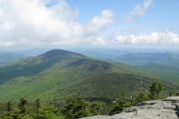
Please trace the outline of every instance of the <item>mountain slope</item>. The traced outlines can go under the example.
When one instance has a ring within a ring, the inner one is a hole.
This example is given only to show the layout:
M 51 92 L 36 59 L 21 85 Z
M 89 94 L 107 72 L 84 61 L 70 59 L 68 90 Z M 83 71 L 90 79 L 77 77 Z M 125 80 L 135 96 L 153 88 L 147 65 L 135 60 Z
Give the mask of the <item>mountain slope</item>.
M 179 60 L 179 56 L 178 54 L 168 53 L 131 53 L 133 54 L 128 54 L 122 55 L 118 57 L 118 60 L 124 63 L 125 63 L 141 67 L 143 71 L 144 70 L 147 71 L 153 74 L 154 74 L 160 78 L 164 80 L 167 80 L 178 85 L 179 85 L 179 73 L 178 75 L 179 70 L 179 66 L 178 64 Z
M 134 49 L 136 48 L 128 49 L 122 49 L 124 48 L 116 49 L 104 49 L 98 48 L 100 49 L 74 49 L 78 52 L 83 53 L 88 56 L 96 58 L 102 60 L 110 62 L 121 62 L 130 65 L 132 65 L 139 68 L 145 72 L 149 72 L 147 74 L 153 75 L 155 77 L 164 80 L 169 81 L 174 84 L 179 85 L 179 64 L 178 66 L 179 59 L 179 55 L 178 50 L 172 50 L 168 49 L 164 50 L 158 49 L 146 49 L 140 48 Z
M 23 76 L 28 77 L 32 76 L 37 75 L 42 72 L 52 67 L 53 67 L 53 65 L 57 64 L 61 65 L 58 67 L 66 68 L 70 67 L 71 68 L 75 68 L 83 64 L 83 67 L 87 70 L 91 70 L 95 71 L 97 70 L 101 71 L 106 68 L 110 68 L 110 64 L 108 63 L 103 62 L 95 60 L 88 59 L 88 58 L 80 54 L 75 53 L 67 51 L 59 50 L 52 50 L 52 51 L 42 54 L 42 55 L 30 58 L 28 58 L 19 62 L 17 62 L 11 65 L 9 65 L 6 67 L 0 68 L 1 82 L 16 78 L 17 77 Z M 98 69 L 98 68 L 102 68 L 103 69 Z M 99 65 L 100 67 L 97 66 Z
M 145 87 L 146 89 L 153 83 L 155 79 L 151 78 L 150 76 L 146 76 L 136 69 L 127 65 L 121 64 L 113 64 L 98 60 L 92 59 L 81 54 L 76 53 L 62 50 L 52 50 L 39 56 L 28 58 L 7 66 L 0 68 L 0 83 L 1 81 L 0 90 L 0 101 L 16 100 L 24 96 L 28 99 L 32 100 L 37 98 L 41 98 L 45 100 L 50 98 L 59 97 L 65 97 L 76 94 L 80 94 L 86 97 L 111 98 L 115 97 L 123 93 L 134 93 L 138 90 Z M 174 87 L 174 86 L 164 82 L 167 86 L 166 90 L 167 89 Z M 141 82 L 144 84 L 141 87 Z

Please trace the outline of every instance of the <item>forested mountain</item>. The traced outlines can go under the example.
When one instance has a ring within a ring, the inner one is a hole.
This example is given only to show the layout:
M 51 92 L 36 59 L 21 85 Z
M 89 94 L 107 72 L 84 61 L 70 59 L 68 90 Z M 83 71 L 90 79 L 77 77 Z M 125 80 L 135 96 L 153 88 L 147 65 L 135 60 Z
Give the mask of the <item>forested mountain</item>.
M 139 68 L 144 71 L 149 73 L 151 75 L 156 75 L 153 77 L 158 78 L 164 80 L 166 80 L 174 84 L 179 85 L 179 64 L 178 66 L 179 59 L 179 55 L 178 50 L 160 49 L 150 49 L 136 48 L 124 49 L 126 48 L 114 49 L 105 49 L 100 48 L 96 49 L 75 49 L 76 51 L 84 54 L 91 57 L 101 60 L 109 62 L 114 62 L 123 63 L 134 66 L 137 68 Z
M 118 60 L 121 62 L 128 64 L 137 66 L 141 68 L 146 71 L 147 71 L 156 75 L 156 77 L 160 77 L 161 79 L 171 81 L 169 82 L 174 83 L 178 85 L 179 85 L 179 73 L 178 75 L 179 69 L 179 64 L 178 66 L 179 58 L 179 54 L 175 53 L 167 52 L 166 53 L 162 52 L 163 53 L 137 53 L 125 54 L 118 57 Z
M 139 69 L 120 63 L 115 63 L 115 64 L 90 58 L 81 54 L 63 50 L 55 49 L 38 56 L 24 59 L 14 63 L 5 67 L 0 68 L 0 83 L 1 81 L 0 90 L 0 101 L 15 100 L 24 97 L 31 100 L 39 97 L 45 100 L 50 98 L 59 97 L 65 97 L 76 94 L 80 94 L 86 97 L 109 98 L 113 98 L 119 95 L 133 93 L 135 94 L 138 90 L 144 89 L 147 90 L 148 88 L 157 78 L 153 77 Z M 167 89 L 171 89 L 176 87 L 167 82 L 163 82 Z

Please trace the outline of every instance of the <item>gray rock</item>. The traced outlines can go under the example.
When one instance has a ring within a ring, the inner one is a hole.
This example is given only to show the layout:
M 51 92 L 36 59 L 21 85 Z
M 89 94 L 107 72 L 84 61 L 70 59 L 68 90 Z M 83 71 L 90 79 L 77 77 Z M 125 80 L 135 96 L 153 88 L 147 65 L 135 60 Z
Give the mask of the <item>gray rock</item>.
M 160 103 L 162 101 L 160 100 L 153 100 L 151 101 L 145 101 L 141 103 L 138 104 L 138 106 L 147 105 L 153 105 L 157 103 Z
M 106 116 L 99 115 L 90 117 L 80 118 L 82 119 L 111 119 L 111 117 L 110 116 Z
M 174 103 L 179 103 L 179 96 L 171 96 L 173 97 L 169 97 L 164 100 L 166 101 L 172 101 Z
M 179 97 L 175 96 L 176 97 L 169 97 L 162 101 L 161 100 L 147 101 L 144 102 L 130 108 L 128 108 L 124 110 L 120 113 L 112 116 L 96 116 L 84 118 L 81 119 L 179 119 Z

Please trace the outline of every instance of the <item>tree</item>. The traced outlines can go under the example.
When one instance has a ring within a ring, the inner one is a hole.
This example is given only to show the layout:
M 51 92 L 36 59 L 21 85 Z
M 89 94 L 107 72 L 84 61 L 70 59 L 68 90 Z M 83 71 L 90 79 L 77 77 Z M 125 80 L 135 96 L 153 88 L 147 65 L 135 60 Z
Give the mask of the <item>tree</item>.
M 38 115 L 37 113 L 34 117 L 34 119 L 63 119 L 63 117 L 62 116 L 58 114 L 58 110 L 52 105 L 45 105 L 47 106 L 42 106 L 44 107 L 40 109 L 38 113 Z
M 23 98 L 21 98 L 19 103 L 18 106 L 20 110 L 21 115 L 22 114 L 26 113 L 27 109 L 27 100 Z
M 10 102 L 7 102 L 7 111 L 10 112 L 11 112 L 13 108 L 12 101 L 8 101 Z
M 150 99 L 149 95 L 150 94 L 143 91 L 142 91 L 140 92 L 139 92 L 136 98 L 136 103 L 138 103 L 149 100 Z
M 39 97 L 35 102 L 36 104 L 37 113 L 39 113 L 39 112 L 41 108 L 41 105 Z
M 83 117 L 85 117 L 91 115 L 90 111 L 89 102 L 88 102 L 83 98 L 80 96 L 81 97 L 73 98 L 73 97 L 67 100 L 67 101 L 62 111 L 62 112 L 65 116 L 65 118 L 70 119 L 77 119 Z
M 112 108 L 109 113 L 109 115 L 117 114 L 121 112 L 123 109 L 133 106 L 133 103 L 130 101 L 124 98 L 122 98 L 113 105 L 115 106 L 112 106 Z
M 102 113 L 104 105 L 105 106 L 106 106 L 105 103 L 99 102 L 89 102 L 90 104 L 89 105 L 90 111 L 92 115 L 98 115 Z
M 155 82 L 151 85 L 150 90 L 150 95 L 151 99 L 157 99 L 163 87 L 159 82 Z

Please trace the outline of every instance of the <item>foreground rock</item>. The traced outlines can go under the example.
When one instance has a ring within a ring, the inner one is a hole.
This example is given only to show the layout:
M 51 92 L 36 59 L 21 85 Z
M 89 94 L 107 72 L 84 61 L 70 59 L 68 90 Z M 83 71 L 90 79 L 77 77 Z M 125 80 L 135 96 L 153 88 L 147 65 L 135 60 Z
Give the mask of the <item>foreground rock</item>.
M 162 101 L 161 100 L 151 101 L 147 101 L 139 104 L 139 105 L 129 108 L 125 109 L 124 111 L 119 114 L 118 114 L 111 116 L 97 116 L 82 118 L 80 119 L 179 119 L 179 97 L 175 96 L 177 97 L 169 97 Z

